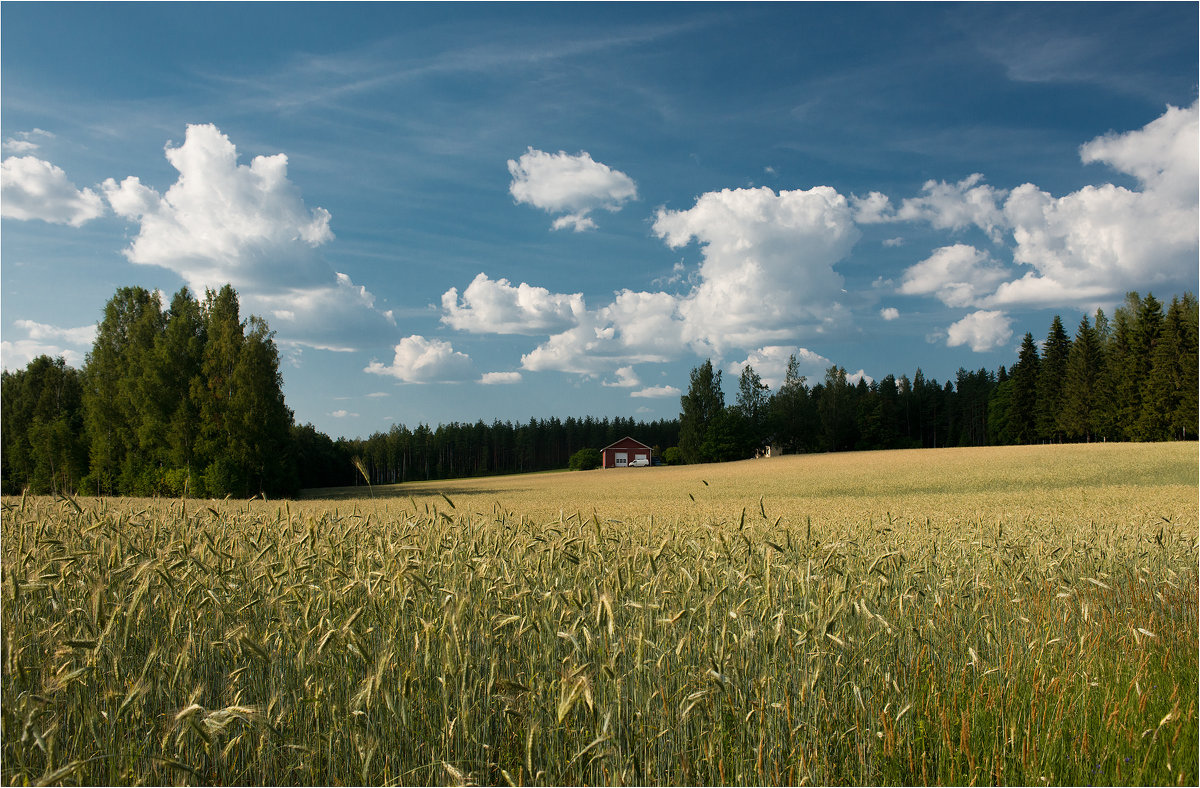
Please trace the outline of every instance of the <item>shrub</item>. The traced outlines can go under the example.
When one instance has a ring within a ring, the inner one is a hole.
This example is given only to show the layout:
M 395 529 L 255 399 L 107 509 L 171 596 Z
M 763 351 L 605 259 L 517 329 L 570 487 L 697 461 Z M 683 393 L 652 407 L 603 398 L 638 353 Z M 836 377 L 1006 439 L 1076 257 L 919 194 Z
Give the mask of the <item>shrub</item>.
M 601 454 L 600 450 L 592 448 L 584 448 L 574 453 L 569 460 L 569 466 L 570 470 L 591 470 L 597 468 L 601 465 Z
M 681 450 L 677 447 L 668 447 L 662 454 L 662 460 L 665 465 L 679 465 L 683 464 L 683 459 Z

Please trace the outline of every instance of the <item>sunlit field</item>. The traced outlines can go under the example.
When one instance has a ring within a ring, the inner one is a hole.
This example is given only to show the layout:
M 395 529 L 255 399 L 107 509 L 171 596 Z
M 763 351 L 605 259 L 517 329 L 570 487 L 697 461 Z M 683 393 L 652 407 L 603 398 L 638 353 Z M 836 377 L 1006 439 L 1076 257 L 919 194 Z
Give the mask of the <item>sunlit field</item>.
M 303 502 L 6 498 L 3 503 L 3 779 L 5 783 L 498 784 L 1197 784 L 1198 466 L 1196 444 L 1096 444 L 797 456 L 719 465 L 558 473 L 319 491 Z

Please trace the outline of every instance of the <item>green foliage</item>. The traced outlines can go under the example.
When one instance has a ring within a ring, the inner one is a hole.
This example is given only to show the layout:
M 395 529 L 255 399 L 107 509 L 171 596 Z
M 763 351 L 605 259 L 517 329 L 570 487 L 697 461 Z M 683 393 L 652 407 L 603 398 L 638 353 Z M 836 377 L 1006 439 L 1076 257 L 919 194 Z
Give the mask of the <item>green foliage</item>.
M 73 431 L 77 439 L 87 441 L 89 466 L 80 490 L 94 494 L 247 496 L 260 493 L 289 494 L 299 489 L 291 435 L 292 416 L 283 399 L 278 353 L 267 324 L 256 316 L 242 322 L 236 292 L 227 285 L 218 292 L 208 292 L 203 304 L 192 298 L 186 287 L 173 297 L 170 311 L 163 313 L 158 295 L 139 287 L 121 288 L 108 303 L 82 374 L 82 430 Z M 35 425 L 21 432 L 30 439 L 60 443 L 59 437 Z
M 768 427 L 769 411 L 769 387 L 763 383 L 761 376 L 747 363 L 740 374 L 738 392 L 734 407 L 739 417 L 739 453 L 743 456 L 750 456 L 765 446 L 769 441 Z
M 575 471 L 591 470 L 600 467 L 602 460 L 601 450 L 592 448 L 583 448 L 574 453 L 569 460 L 568 466 L 570 470 Z
M 1011 369 L 1010 401 L 1008 415 L 1007 433 L 1002 437 L 1005 443 L 1026 443 L 1033 442 L 1037 436 L 1037 386 L 1040 375 L 1041 360 L 1032 334 L 1027 332 L 1023 338 L 1017 363 Z
M 1072 344 L 1063 326 L 1061 318 L 1055 314 L 1044 346 L 1036 384 L 1036 399 L 1035 414 L 1036 434 L 1042 441 L 1057 441 L 1063 436 L 1058 423 L 1058 416 L 1062 409 L 1063 387 L 1067 369 L 1068 358 Z
M 1068 354 L 1057 421 L 1058 428 L 1068 439 L 1089 441 L 1100 432 L 1101 426 L 1100 410 L 1105 399 L 1103 388 L 1104 381 L 1102 349 L 1098 334 L 1085 315 L 1081 321 Z
M 710 359 L 691 371 L 689 391 L 681 399 L 680 432 L 679 447 L 686 463 L 710 462 L 716 459 L 712 452 L 724 448 L 728 441 L 728 435 L 709 437 L 709 431 L 725 411 L 725 401 L 721 384 L 722 372 L 714 369 Z
M 684 463 L 682 453 L 677 446 L 673 446 L 666 449 L 662 455 L 662 460 L 665 465 L 672 466 L 680 465 Z
M 87 452 L 82 436 L 83 414 L 81 403 L 82 389 L 79 373 L 66 365 L 63 358 L 52 359 L 43 355 L 33 360 L 25 369 L 13 373 L 3 372 L 2 395 L 2 475 L 4 493 L 17 493 L 27 488 L 33 493 L 74 492 L 86 470 Z

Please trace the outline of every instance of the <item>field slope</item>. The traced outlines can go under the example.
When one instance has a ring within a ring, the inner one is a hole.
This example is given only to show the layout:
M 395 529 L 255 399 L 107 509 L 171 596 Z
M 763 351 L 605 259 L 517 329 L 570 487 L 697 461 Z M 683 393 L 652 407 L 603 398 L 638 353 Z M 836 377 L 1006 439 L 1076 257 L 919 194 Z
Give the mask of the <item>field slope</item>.
M 724 465 L 544 474 L 330 491 L 300 502 L 4 499 L 3 506 L 3 779 L 4 783 L 499 784 L 1197 784 L 1198 613 L 1196 444 L 1127 444 L 869 453 L 789 457 Z

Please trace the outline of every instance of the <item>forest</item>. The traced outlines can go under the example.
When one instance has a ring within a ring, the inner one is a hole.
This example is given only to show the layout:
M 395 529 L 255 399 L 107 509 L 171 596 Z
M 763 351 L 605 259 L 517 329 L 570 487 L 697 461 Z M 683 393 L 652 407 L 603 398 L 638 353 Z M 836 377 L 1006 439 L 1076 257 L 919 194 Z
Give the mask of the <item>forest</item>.
M 782 384 L 772 393 L 752 366 L 741 370 L 732 405 L 726 402 L 721 371 L 709 360 L 692 370 L 678 419 L 644 422 L 626 418 L 556 418 L 393 427 L 365 438 L 335 440 L 308 424 L 298 425 L 284 401 L 278 351 L 267 323 L 258 317 L 241 318 L 236 291 L 227 286 L 198 300 L 184 287 L 164 310 L 159 295 L 139 287 L 121 288 L 106 305 L 93 347 L 80 371 L 43 355 L 18 372 L 3 372 L 0 472 L 4 492 L 207 497 L 294 496 L 300 489 L 564 469 L 580 449 L 599 449 L 627 435 L 649 444 L 666 463 L 721 462 L 777 453 L 1060 442 L 1196 440 L 1198 419 L 1197 300 L 1188 293 L 1164 305 L 1152 296 L 1130 293 L 1110 318 L 1101 310 L 1082 319 L 1071 336 L 1056 315 L 1043 342 L 1026 333 L 1014 364 L 993 371 L 961 369 L 943 384 L 921 373 L 851 383 L 842 367 L 830 367 L 820 381 L 807 381 L 793 356 Z

